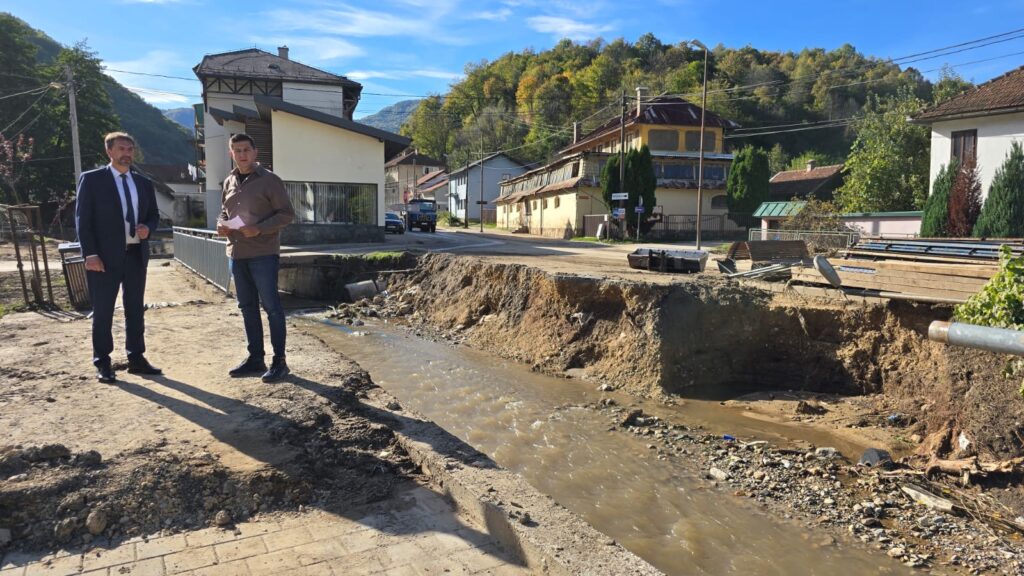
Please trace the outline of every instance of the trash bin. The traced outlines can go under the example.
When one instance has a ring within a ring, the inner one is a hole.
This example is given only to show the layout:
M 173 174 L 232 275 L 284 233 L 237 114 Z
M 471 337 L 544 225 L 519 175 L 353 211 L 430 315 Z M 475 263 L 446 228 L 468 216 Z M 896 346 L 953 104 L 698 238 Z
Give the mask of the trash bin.
M 76 309 L 87 308 L 91 306 L 86 278 L 85 259 L 80 255 L 80 243 L 61 243 L 58 247 L 58 251 L 61 257 L 62 267 L 71 305 Z

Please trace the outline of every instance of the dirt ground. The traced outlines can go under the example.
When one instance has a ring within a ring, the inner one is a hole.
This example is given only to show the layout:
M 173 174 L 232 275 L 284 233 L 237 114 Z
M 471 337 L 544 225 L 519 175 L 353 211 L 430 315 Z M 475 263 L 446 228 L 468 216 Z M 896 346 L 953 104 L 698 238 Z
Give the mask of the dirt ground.
M 376 390 L 365 372 L 313 338 L 294 330 L 289 334 L 290 364 L 295 374 L 287 383 L 268 385 L 256 378 L 230 379 L 225 372 L 244 356 L 244 335 L 235 303 L 169 261 L 152 261 L 147 299 L 147 357 L 166 374 L 147 378 L 127 374 L 123 352 L 113 354 L 119 382 L 109 386 L 96 382 L 90 362 L 89 320 L 72 312 L 11 313 L 0 320 L 0 479 L 0 535 L 11 534 L 0 548 L 43 549 L 230 522 L 269 512 L 313 506 L 339 513 L 387 497 L 394 487 L 415 477 L 414 467 L 396 441 L 385 416 L 359 401 Z M 123 321 L 115 317 L 115 342 L 123 341 Z

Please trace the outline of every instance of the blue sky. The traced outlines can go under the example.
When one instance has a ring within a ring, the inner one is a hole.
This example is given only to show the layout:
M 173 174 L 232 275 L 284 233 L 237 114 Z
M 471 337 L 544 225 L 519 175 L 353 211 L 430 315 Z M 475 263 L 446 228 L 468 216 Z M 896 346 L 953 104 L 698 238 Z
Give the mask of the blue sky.
M 100 0 L 72 2 L 52 0 L 0 0 L 0 11 L 11 12 L 65 45 L 84 39 L 110 69 L 194 78 L 191 69 L 205 54 L 255 47 L 275 53 L 277 45 L 288 44 L 292 59 L 352 78 L 365 86 L 357 117 L 370 114 L 399 100 L 446 91 L 450 83 L 459 79 L 466 64 L 529 48 L 541 51 L 565 36 L 581 42 L 594 38 L 634 40 L 648 31 L 670 44 L 695 38 L 712 47 L 720 43 L 734 48 L 749 45 L 759 49 L 798 51 L 806 47 L 835 48 L 848 42 L 867 55 L 895 58 L 1024 28 L 1024 1 L 1000 0 L 938 4 L 927 0 L 858 0 L 809 2 L 658 0 L 627 2 L 620 0 L 390 0 L 337 2 L 321 0 L 293 0 L 233 2 L 188 0 Z M 1024 37 L 915 64 L 921 70 L 937 69 L 944 63 L 954 64 L 961 75 L 978 83 L 1024 64 Z M 109 72 L 159 108 L 173 108 L 200 101 L 198 81 Z

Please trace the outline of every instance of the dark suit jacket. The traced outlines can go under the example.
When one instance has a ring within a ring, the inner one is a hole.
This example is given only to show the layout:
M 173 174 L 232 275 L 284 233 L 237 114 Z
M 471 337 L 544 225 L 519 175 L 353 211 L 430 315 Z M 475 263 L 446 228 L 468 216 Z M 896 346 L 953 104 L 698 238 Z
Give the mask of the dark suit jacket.
M 76 227 L 83 256 L 98 255 L 108 270 L 123 264 L 126 252 L 123 214 L 120 195 L 111 170 L 106 166 L 82 174 L 78 184 L 76 204 Z M 131 175 L 136 186 L 139 205 L 135 207 L 138 217 L 138 223 L 146 225 L 152 234 L 158 226 L 159 214 L 153 185 L 148 179 L 133 171 Z M 141 247 L 144 262 L 148 261 L 149 251 L 148 240 L 141 240 Z

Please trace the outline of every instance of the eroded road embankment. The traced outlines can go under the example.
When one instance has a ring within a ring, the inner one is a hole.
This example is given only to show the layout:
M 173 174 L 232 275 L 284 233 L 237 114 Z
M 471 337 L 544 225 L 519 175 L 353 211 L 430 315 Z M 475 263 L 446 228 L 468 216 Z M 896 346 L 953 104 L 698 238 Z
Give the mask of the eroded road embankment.
M 1021 453 L 1020 423 L 1024 405 L 1016 393 L 1017 384 L 1002 376 L 1003 357 L 928 343 L 924 333 L 930 320 L 949 318 L 949 308 L 898 303 L 884 305 L 810 300 L 797 294 L 774 294 L 714 278 L 694 277 L 669 286 L 546 273 L 526 266 L 481 262 L 477 259 L 432 255 L 423 257 L 416 271 L 391 277 L 387 296 L 341 310 L 338 317 L 378 316 L 403 318 L 420 331 L 522 362 L 538 371 L 581 378 L 637 396 L 673 403 L 712 399 L 747 408 L 753 416 L 807 430 L 817 428 L 858 445 L 876 445 L 919 465 L 934 457 L 955 458 L 978 455 L 985 461 L 1015 457 Z M 799 448 L 795 461 L 783 451 L 749 457 L 706 436 L 697 438 L 702 459 L 673 430 L 688 423 L 672 420 L 671 409 L 660 431 L 645 416 L 622 428 L 657 439 L 652 446 L 670 456 L 690 458 L 725 487 L 781 513 L 849 532 L 901 558 L 914 550 L 916 561 L 929 566 L 1015 569 L 1018 552 L 1010 539 L 979 520 L 945 524 L 914 504 L 899 488 L 907 480 L 925 481 L 908 466 L 892 473 L 856 468 L 857 454 L 845 454 L 848 464 L 822 470 L 812 449 Z M 992 503 L 985 510 L 1003 516 L 1020 514 L 1020 480 L 1012 475 L 974 479 L 961 495 Z M 967 549 L 952 547 L 957 538 L 971 542 Z M 810 399 L 795 414 L 797 398 Z M 616 410 L 597 403 L 593 409 Z

